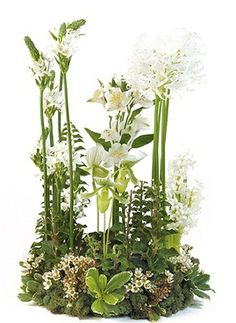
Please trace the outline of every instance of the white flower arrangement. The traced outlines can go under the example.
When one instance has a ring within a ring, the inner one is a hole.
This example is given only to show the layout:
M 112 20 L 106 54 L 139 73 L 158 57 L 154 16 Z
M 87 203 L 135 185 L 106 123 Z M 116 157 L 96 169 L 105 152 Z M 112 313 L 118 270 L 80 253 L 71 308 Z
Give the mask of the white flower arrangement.
M 166 145 L 169 109 L 175 92 L 192 88 L 201 81 L 203 72 L 199 37 L 194 33 L 180 31 L 177 36 L 166 37 L 146 47 L 144 39 L 135 49 L 130 68 L 125 77 L 114 76 L 106 86 L 99 80 L 99 86 L 88 101 L 98 105 L 107 113 L 108 125 L 99 132 L 84 128 L 95 144 L 87 150 L 81 133 L 70 120 L 70 114 L 67 75 L 85 20 L 81 19 L 62 24 L 57 32 L 50 32 L 53 39 L 53 59 L 40 52 L 29 37 L 24 38 L 31 55 L 33 76 L 39 91 L 39 106 L 41 135 L 31 159 L 39 169 L 43 192 L 43 203 L 36 229 L 38 239 L 32 246 L 27 260 L 23 261 L 22 292 L 18 298 L 23 301 L 33 301 L 48 308 L 52 313 L 63 313 L 83 318 L 93 313 L 104 317 L 128 315 L 133 318 L 146 318 L 155 322 L 161 315 L 168 316 L 191 305 L 194 295 L 203 298 L 210 298 L 206 292 L 211 290 L 208 282 L 210 277 L 200 269 L 198 260 L 190 255 L 191 247 L 181 245 L 182 235 L 188 233 L 201 209 L 202 194 L 200 182 L 191 180 L 190 171 L 196 163 L 190 155 L 183 154 L 170 161 L 166 179 Z M 142 177 L 152 168 L 152 175 L 149 182 L 137 178 L 135 168 L 147 155 L 139 149 L 151 142 L 152 146 L 151 167 L 143 168 Z M 96 231 L 91 233 L 81 219 L 86 216 L 94 200 L 97 209 L 88 215 L 94 219 Z M 150 121 L 145 115 L 146 108 L 153 109 L 153 117 Z M 153 122 L 153 131 L 149 131 Z

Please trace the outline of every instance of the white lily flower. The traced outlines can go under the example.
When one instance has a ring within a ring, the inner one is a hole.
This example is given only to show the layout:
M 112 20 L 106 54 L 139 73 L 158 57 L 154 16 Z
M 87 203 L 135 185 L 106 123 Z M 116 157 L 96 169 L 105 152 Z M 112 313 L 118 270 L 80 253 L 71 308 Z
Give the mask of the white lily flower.
M 127 92 L 122 92 L 120 88 L 116 88 L 113 87 L 109 88 L 108 92 L 105 93 L 105 97 L 107 102 L 105 106 L 108 111 L 116 111 L 125 112 L 127 108 L 128 103 L 130 102 L 130 98 Z
M 88 166 L 91 167 L 95 166 L 94 165 L 98 166 L 99 165 L 106 159 L 107 153 L 103 147 L 102 145 L 98 144 L 96 146 L 92 147 L 88 150 L 86 158 Z

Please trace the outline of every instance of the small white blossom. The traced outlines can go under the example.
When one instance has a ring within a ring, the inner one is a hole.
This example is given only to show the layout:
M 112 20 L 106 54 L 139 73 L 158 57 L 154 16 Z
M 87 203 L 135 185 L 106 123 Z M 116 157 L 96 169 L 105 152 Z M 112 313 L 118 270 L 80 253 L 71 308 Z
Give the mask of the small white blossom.
M 31 65 L 30 68 L 33 74 L 34 79 L 38 82 L 41 82 L 43 78 L 50 75 L 51 71 L 52 64 L 51 60 L 50 60 L 45 57 L 40 57 L 38 60 L 38 61 L 33 60 Z
M 61 112 L 64 105 L 64 99 L 61 91 L 58 91 L 54 89 L 52 90 L 47 89 L 47 90 L 44 95 L 45 103 L 46 107 L 53 108 Z
M 63 37 L 62 42 L 56 41 L 54 48 L 54 53 L 55 51 L 56 55 L 60 54 L 68 58 L 70 58 L 77 50 L 77 43 L 78 39 L 81 35 L 80 31 L 78 30 L 69 30 L 65 36 Z
M 84 209 L 88 206 L 89 202 L 89 200 L 80 198 L 79 194 L 75 194 L 74 201 L 73 209 L 74 213 L 76 213 L 77 216 L 81 217 L 85 216 L 84 211 Z M 63 190 L 61 193 L 61 208 L 64 212 L 70 209 L 70 190 L 68 187 L 67 189 L 63 189 Z
M 188 272 L 193 266 L 194 265 L 191 259 L 191 256 L 189 252 L 191 250 L 188 246 L 184 245 L 186 246 L 182 246 L 180 251 L 180 255 L 175 257 L 171 257 L 170 260 L 173 264 L 178 265 L 180 266 L 180 270 L 184 273 Z
M 119 142 L 120 138 L 119 129 L 117 129 L 116 124 L 116 122 L 112 122 L 111 127 L 112 128 L 106 129 L 101 133 L 101 138 L 105 140 L 107 142 Z M 119 126 L 121 126 L 120 124 Z
M 128 146 L 124 144 L 116 143 L 112 145 L 108 152 L 108 155 L 106 159 L 106 164 L 110 165 L 115 164 L 113 165 L 118 165 L 122 160 L 126 160 L 128 158 L 129 146 Z
M 167 278 L 167 280 L 168 284 L 172 284 L 174 281 L 174 277 L 173 279 L 174 276 L 175 275 L 168 270 L 165 270 L 165 275 Z

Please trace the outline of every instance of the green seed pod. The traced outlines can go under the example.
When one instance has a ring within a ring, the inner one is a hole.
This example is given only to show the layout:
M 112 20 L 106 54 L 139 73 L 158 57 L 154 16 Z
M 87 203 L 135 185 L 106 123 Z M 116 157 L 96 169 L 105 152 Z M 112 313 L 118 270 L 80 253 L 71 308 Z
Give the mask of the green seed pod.
M 109 197 L 109 192 L 107 188 L 103 188 L 101 191 L 101 192 L 98 196 L 98 206 L 101 213 L 105 213 L 109 207 L 110 203 L 111 197 Z
M 39 51 L 38 50 L 29 36 L 25 36 L 24 39 L 26 46 L 27 46 L 34 61 L 38 61 L 40 57 Z

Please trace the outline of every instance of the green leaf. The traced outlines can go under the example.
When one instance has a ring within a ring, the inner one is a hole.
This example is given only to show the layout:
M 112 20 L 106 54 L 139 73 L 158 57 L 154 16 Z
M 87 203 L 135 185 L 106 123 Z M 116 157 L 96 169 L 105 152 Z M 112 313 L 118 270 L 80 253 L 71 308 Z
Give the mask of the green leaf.
M 122 196 L 121 196 L 114 191 L 113 189 L 109 188 L 113 195 L 115 199 L 119 201 L 119 202 L 123 204 L 127 204 L 128 203 L 128 199 Z
M 131 276 L 131 273 L 127 272 L 122 272 L 113 276 L 108 283 L 106 288 L 105 291 L 106 293 L 111 292 L 115 290 L 120 288 L 128 282 Z
M 101 188 L 99 188 L 97 189 L 92 192 L 85 192 L 80 194 L 80 197 L 83 199 L 88 199 L 96 195 L 97 193 Z
M 56 36 L 53 32 L 49 31 L 50 34 L 55 41 L 57 41 L 57 37 Z
M 19 294 L 18 295 L 18 299 L 23 302 L 28 302 L 32 300 L 32 296 L 29 294 L 25 293 L 21 293 Z
M 210 299 L 209 295 L 208 295 L 202 291 L 195 289 L 192 290 L 195 295 L 201 298 L 206 299 Z
M 36 292 L 38 289 L 40 285 L 40 283 L 33 280 L 29 280 L 27 283 L 27 290 L 31 292 Z
M 196 285 L 208 282 L 210 278 L 210 275 L 206 274 L 200 274 L 195 278 L 193 280 Z
M 132 148 L 139 148 L 148 144 L 153 141 L 153 134 L 145 134 L 147 135 L 142 135 L 138 137 L 134 140 L 132 144 Z
M 104 304 L 103 300 L 99 299 L 98 299 L 96 300 L 95 300 L 92 304 L 91 308 L 93 312 L 98 314 L 103 315 L 105 312 Z
M 131 137 L 129 134 L 124 134 L 121 136 L 120 143 L 123 144 L 127 144 Z
M 134 174 L 133 170 L 131 168 L 127 168 L 127 170 L 129 178 L 134 185 L 137 185 L 138 184 L 138 180 Z
M 103 296 L 103 300 L 108 304 L 110 305 L 114 305 L 118 303 L 119 299 L 120 298 L 117 298 L 114 294 L 110 293 L 112 294 L 106 294 Z
M 29 36 L 25 36 L 24 39 L 25 43 L 29 50 L 32 58 L 33 60 L 38 61 L 40 57 L 39 51 L 38 50 Z
M 132 112 L 129 122 L 130 120 L 132 122 L 136 116 L 140 114 L 144 108 L 142 107 L 141 107 L 137 109 Z
M 101 292 L 99 284 L 99 274 L 97 269 L 95 268 L 90 268 L 87 273 L 86 276 L 86 284 L 90 292 L 91 292 L 97 296 L 97 297 L 101 297 Z
M 103 274 L 102 273 L 99 277 L 99 285 L 101 290 L 103 291 L 105 288 L 107 284 L 107 277 Z
M 87 128 L 85 128 L 86 131 L 94 141 L 96 143 L 98 143 L 102 145 L 107 152 L 111 146 L 111 144 L 110 143 L 105 141 L 104 139 L 100 138 L 101 134 L 93 131 Z

